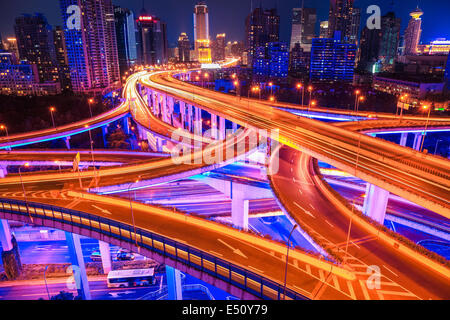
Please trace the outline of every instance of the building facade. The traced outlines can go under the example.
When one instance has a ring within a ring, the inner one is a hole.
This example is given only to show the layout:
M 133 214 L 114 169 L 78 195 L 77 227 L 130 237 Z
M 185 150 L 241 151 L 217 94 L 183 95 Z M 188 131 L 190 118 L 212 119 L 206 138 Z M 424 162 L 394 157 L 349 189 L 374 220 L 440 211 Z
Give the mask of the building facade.
M 216 38 L 212 43 L 211 47 L 212 55 L 212 61 L 216 62 L 217 61 L 221 61 L 225 60 L 226 42 L 226 35 L 227 34 L 223 33 L 222 34 L 218 34 L 217 33 Z
M 100 91 L 105 88 L 115 85 L 120 81 L 120 74 L 118 57 L 114 15 L 113 8 L 111 0 L 60 0 L 61 11 L 64 24 L 64 30 L 73 91 L 77 92 Z
M 421 33 L 422 33 L 421 26 L 422 22 L 421 17 L 424 12 L 417 7 L 414 11 L 410 13 L 411 18 L 405 31 L 404 40 L 404 55 L 413 55 L 417 54 L 417 48 L 420 41 Z
M 120 71 L 121 75 L 128 71 L 131 67 L 137 63 L 136 29 L 135 22 L 135 18 L 134 14 L 131 10 L 124 8 L 114 6 L 114 13 L 116 33 L 117 47 Z
M 290 46 L 290 51 L 294 48 L 296 43 L 300 43 L 300 45 L 304 51 L 310 52 L 311 48 L 312 40 L 316 36 L 315 32 L 315 28 L 317 23 L 317 13 L 315 8 L 307 8 L 302 7 L 302 8 L 293 8 L 292 28 Z
M 156 17 L 149 15 L 141 15 L 137 20 L 137 44 L 138 60 L 141 65 L 155 65 L 166 64 L 168 61 L 168 48 L 166 24 Z
M 61 85 L 62 90 L 67 91 L 73 90 L 72 89 L 70 74 L 70 70 L 68 62 L 66 44 L 64 35 L 64 31 L 61 26 L 56 26 L 54 30 L 54 43 L 56 58 L 56 62 L 59 76 L 59 80 Z
M 189 39 L 186 33 L 181 33 L 178 39 L 178 61 L 181 62 L 190 62 L 191 60 L 190 54 L 191 46 Z
M 319 38 L 313 39 L 311 54 L 310 73 L 310 79 L 314 82 L 326 82 L 330 83 L 334 82 L 349 83 L 353 82 L 355 60 L 356 56 L 356 45 L 342 42 L 338 37 L 334 38 Z
M 193 14 L 194 34 L 194 39 L 195 49 L 197 52 L 197 58 L 200 63 L 211 63 L 212 60 L 211 55 L 210 41 L 209 30 L 209 11 L 207 6 L 205 2 L 199 2 L 195 5 Z
M 339 32 L 339 39 L 344 42 L 349 43 L 356 43 L 354 34 L 355 30 L 354 26 L 357 21 L 358 16 L 353 14 L 353 10 L 354 0 L 330 0 L 329 20 L 328 33 L 328 38 L 335 38 L 335 32 Z

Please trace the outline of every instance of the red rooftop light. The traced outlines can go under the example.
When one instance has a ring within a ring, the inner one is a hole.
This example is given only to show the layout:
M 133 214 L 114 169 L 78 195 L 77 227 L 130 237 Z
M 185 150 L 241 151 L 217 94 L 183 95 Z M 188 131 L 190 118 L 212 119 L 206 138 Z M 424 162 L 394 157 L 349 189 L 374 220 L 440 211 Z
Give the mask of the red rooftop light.
M 153 19 L 152 16 L 140 16 L 139 19 L 139 21 L 151 21 Z

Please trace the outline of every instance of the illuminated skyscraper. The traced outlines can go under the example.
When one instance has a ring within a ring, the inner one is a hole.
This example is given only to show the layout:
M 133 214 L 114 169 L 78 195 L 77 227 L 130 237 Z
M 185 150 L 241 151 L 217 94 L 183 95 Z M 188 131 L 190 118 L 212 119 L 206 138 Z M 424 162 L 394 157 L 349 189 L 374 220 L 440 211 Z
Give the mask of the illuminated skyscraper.
M 166 24 L 156 17 L 147 14 L 143 14 L 138 17 L 137 25 L 138 35 L 137 39 L 138 45 L 138 62 L 144 65 L 165 64 L 168 62 L 168 48 Z
M 404 47 L 405 45 L 404 54 L 407 55 L 413 55 L 417 54 L 417 47 L 419 43 L 422 31 L 421 28 L 421 24 L 422 22 L 421 17 L 424 12 L 417 7 L 414 11 L 410 13 L 411 18 L 405 31 L 404 40 Z
M 225 56 L 226 38 L 226 34 L 224 33 L 222 34 L 217 34 L 216 38 L 212 43 L 211 47 L 212 51 L 212 60 L 215 61 L 221 61 L 225 60 Z
M 209 16 L 208 9 L 207 5 L 203 2 L 198 2 L 195 7 L 193 16 L 194 30 L 194 37 L 195 49 L 197 52 L 198 60 L 202 63 L 211 63 L 211 53 L 209 33 Z
M 327 21 L 323 21 L 321 22 L 320 23 L 320 38 L 327 38 L 329 33 L 329 22 Z
M 117 83 L 120 79 L 114 16 L 113 8 L 111 0 L 60 0 L 61 9 L 62 13 L 68 58 L 71 75 L 72 88 L 75 92 L 98 91 Z
M 132 66 L 137 63 L 136 31 L 134 14 L 131 10 L 124 8 L 114 6 L 114 12 L 116 32 L 117 46 L 120 71 L 122 75 Z
M 61 26 L 56 26 L 54 30 L 54 44 L 56 56 L 56 62 L 58 70 L 59 78 L 61 85 L 62 90 L 71 90 L 72 86 L 71 87 L 70 71 L 68 63 L 67 52 L 64 35 L 64 31 Z
M 307 8 L 302 7 L 302 8 L 293 8 L 292 30 L 291 35 L 290 50 L 292 50 L 297 42 L 301 44 L 300 45 L 304 51 L 311 51 L 311 46 L 312 40 L 315 36 L 315 29 L 317 21 L 317 14 L 315 8 Z
M 336 33 L 336 38 L 317 38 L 313 39 L 311 54 L 310 73 L 310 79 L 314 82 L 342 82 L 351 83 L 353 80 L 355 59 L 356 57 L 356 45 L 342 42 L 339 37 L 339 33 Z
M 271 42 L 279 42 L 280 17 L 276 9 L 264 10 L 261 6 L 252 11 L 246 18 L 246 44 L 249 57 L 249 63 L 252 64 L 252 58 L 254 57 L 257 47 L 265 46 Z
M 446 90 L 449 91 L 450 91 L 450 54 L 449 54 L 447 59 L 447 63 L 445 71 L 444 78 L 446 85 Z
M 178 40 L 178 52 L 179 56 L 178 61 L 183 62 L 188 62 L 192 59 L 190 57 L 190 53 L 191 45 L 189 39 L 186 33 L 181 33 Z
M 47 19 L 43 15 L 38 13 L 34 16 L 28 15 L 21 16 L 15 19 L 15 25 L 14 27 L 20 55 L 21 59 L 37 66 L 38 74 L 40 82 L 58 82 L 59 78 L 57 69 L 55 49 L 53 41 L 53 32 L 51 26 L 47 23 Z
M 353 8 L 354 0 L 330 0 L 329 23 L 328 38 L 335 38 L 335 32 L 340 32 L 340 40 L 350 43 L 355 43 L 354 29 L 351 25 L 355 25 L 357 16 L 354 16 L 353 12 Z

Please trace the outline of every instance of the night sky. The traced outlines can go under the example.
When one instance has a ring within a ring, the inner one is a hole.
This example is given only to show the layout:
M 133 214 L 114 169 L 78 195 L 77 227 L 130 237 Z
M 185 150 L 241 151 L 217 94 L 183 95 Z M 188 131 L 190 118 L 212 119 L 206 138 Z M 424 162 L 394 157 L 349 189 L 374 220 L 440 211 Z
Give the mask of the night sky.
M 422 28 L 423 32 L 421 40 L 424 44 L 439 37 L 450 39 L 450 20 L 448 16 L 450 9 L 450 0 L 395 0 L 394 10 L 402 19 L 403 31 L 409 19 L 409 13 L 418 5 L 424 11 Z M 210 30 L 212 39 L 218 33 L 227 33 L 227 40 L 244 40 L 245 26 L 245 18 L 250 11 L 250 0 L 206 0 L 210 10 Z M 187 32 L 192 42 L 193 39 L 193 25 L 192 18 L 193 8 L 197 0 L 145 0 L 145 6 L 148 12 L 159 17 L 168 24 L 168 39 L 170 45 L 174 45 L 180 32 Z M 52 25 L 63 25 L 58 0 L 2 0 L 0 15 L 0 32 L 4 38 L 10 35 L 14 35 L 13 27 L 14 23 L 14 18 L 23 13 L 29 13 L 40 12 L 44 14 Z M 277 4 L 281 18 L 281 41 L 289 41 L 291 28 L 290 24 L 292 7 L 301 7 L 301 0 L 262 0 L 263 7 L 272 7 Z M 376 4 L 380 6 L 383 14 L 390 10 L 392 0 L 356 0 L 355 5 L 363 9 L 362 25 L 368 16 L 364 13 L 369 5 Z M 305 6 L 317 7 L 319 21 L 328 20 L 329 0 L 305 0 Z M 132 9 L 135 13 L 139 13 L 142 7 L 142 0 L 113 0 L 113 4 Z M 260 4 L 260 0 L 253 0 L 255 6 Z

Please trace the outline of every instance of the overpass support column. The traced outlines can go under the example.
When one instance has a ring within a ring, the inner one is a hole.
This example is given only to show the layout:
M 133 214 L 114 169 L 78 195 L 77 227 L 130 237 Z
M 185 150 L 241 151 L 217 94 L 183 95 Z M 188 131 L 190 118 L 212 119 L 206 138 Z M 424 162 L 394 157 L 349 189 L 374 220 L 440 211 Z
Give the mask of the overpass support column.
M 194 129 L 194 134 L 201 136 L 202 136 L 202 122 L 201 109 L 196 107 L 194 107 L 195 111 Z
M 7 168 L 7 166 L 5 165 L 0 165 L 0 178 L 2 178 L 6 177 L 8 173 Z
M 213 114 L 211 114 L 211 138 L 217 140 L 218 138 L 218 116 Z
M 103 242 L 104 241 L 99 241 L 99 248 L 101 255 L 103 271 L 103 274 L 108 274 L 112 269 L 111 256 L 110 251 L 110 247 L 109 243 Z
M 67 244 L 68 244 L 69 252 L 72 265 L 72 270 L 75 283 L 78 294 L 84 300 L 91 300 L 89 285 L 87 277 L 83 255 L 80 240 L 80 236 L 69 232 L 65 232 Z
M 180 110 L 181 118 L 181 123 L 182 129 L 186 129 L 186 103 L 183 101 L 179 101 Z
M 167 96 L 164 94 L 160 94 L 161 97 L 162 95 L 162 107 L 161 105 L 162 118 L 163 122 L 168 123 L 169 121 L 168 117 L 167 102 Z
M 107 149 L 107 140 L 106 136 L 108 135 L 108 127 L 107 125 L 102 127 L 102 136 L 105 149 L 106 147 Z
M 224 140 L 226 137 L 226 131 L 225 118 L 219 117 L 219 140 Z
M 175 102 L 173 97 L 169 96 L 167 98 L 167 109 L 168 113 L 167 117 L 168 117 L 169 124 L 174 125 L 173 123 L 174 105 Z
M 193 109 L 192 105 L 187 104 L 189 105 L 187 105 L 188 111 L 188 121 L 187 128 L 189 132 L 192 132 L 193 128 L 192 124 L 193 120 L 192 121 L 193 116 L 193 112 L 192 107 Z
M 234 134 L 238 129 L 238 125 L 237 124 L 233 122 L 232 125 L 232 129 Z
M 163 139 L 162 139 L 158 137 L 156 137 L 156 151 L 162 153 L 163 151 L 163 145 L 164 147 Z
M 413 147 L 414 150 L 420 151 L 422 140 L 425 136 L 420 133 L 415 133 Z
M 383 225 L 385 217 L 386 210 L 389 198 L 389 192 L 381 188 L 371 184 L 367 184 L 366 191 L 366 197 L 364 201 L 363 209 L 363 213 L 368 216 L 375 221 Z
M 179 270 L 173 268 L 167 265 L 164 267 L 166 268 L 166 272 L 168 291 L 168 300 L 183 300 L 182 293 L 181 274 Z
M 405 133 L 402 133 L 400 139 L 400 143 L 398 143 L 402 146 L 406 146 L 407 144 L 408 133 L 407 132 L 403 132 Z
M 65 143 L 68 150 L 71 150 L 70 140 L 70 136 L 67 137 L 63 139 L 65 139 Z
M 129 119 L 130 118 L 127 117 L 123 118 L 123 127 L 125 134 L 130 134 L 130 130 Z
M 2 261 L 6 275 L 9 280 L 13 280 L 17 278 L 20 274 L 22 270 L 22 266 L 21 262 L 18 248 L 17 243 L 15 239 L 11 234 L 10 228 L 7 220 L 0 220 L 0 243 L 1 241 L 3 251 L 1 252 Z
M 151 111 L 151 109 L 153 106 L 153 100 L 152 98 L 153 92 L 150 88 L 146 88 L 147 97 L 147 101 L 148 107 Z
M 232 222 L 235 228 L 242 229 L 246 231 L 248 230 L 248 226 L 249 206 L 249 200 L 245 200 L 242 198 L 238 196 L 233 196 L 232 199 Z

